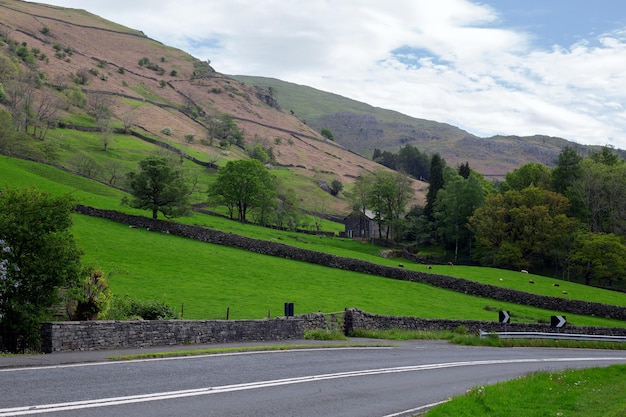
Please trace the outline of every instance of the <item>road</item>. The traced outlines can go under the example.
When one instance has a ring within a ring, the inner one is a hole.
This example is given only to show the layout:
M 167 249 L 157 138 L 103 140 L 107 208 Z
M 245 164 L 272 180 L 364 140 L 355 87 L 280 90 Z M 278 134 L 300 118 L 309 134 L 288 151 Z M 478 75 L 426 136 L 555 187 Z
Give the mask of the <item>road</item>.
M 534 371 L 609 365 L 626 362 L 626 352 L 576 349 L 503 348 L 463 347 L 436 341 L 398 342 L 397 347 L 314 349 L 212 355 L 170 359 L 116 362 L 104 362 L 23 368 L 0 369 L 0 416 L 19 415 L 66 416 L 275 416 L 396 417 L 414 415 L 437 403 L 464 392 L 471 387 L 509 379 Z

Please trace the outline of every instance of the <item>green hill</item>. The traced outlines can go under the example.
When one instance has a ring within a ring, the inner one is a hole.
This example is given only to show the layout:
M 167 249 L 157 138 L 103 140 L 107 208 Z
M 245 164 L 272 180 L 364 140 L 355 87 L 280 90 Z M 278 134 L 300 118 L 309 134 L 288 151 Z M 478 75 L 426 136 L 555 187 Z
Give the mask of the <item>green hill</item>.
M 334 214 L 344 215 L 351 209 L 343 194 L 337 199 L 322 191 L 320 185 L 338 179 L 348 187 L 363 172 L 371 171 L 381 166 L 323 137 L 292 114 L 276 107 L 265 90 L 246 85 L 216 72 L 207 62 L 201 61 L 180 50 L 166 46 L 147 37 L 140 32 L 105 20 L 83 10 L 70 9 L 14 0 L 0 1 L 0 24 L 4 28 L 0 36 L 0 82 L 3 88 L 0 110 L 8 110 L 20 129 L 34 133 L 43 142 L 34 146 L 39 151 L 0 141 L 0 150 L 11 151 L 58 163 L 70 169 L 107 181 L 111 170 L 121 170 L 120 175 L 133 168 L 136 161 L 159 148 L 146 144 L 146 140 L 159 143 L 175 153 L 220 166 L 230 160 L 245 158 L 258 145 L 273 157 L 267 161 L 274 169 L 283 171 L 282 175 L 300 198 L 303 208 L 312 211 L 321 205 Z M 224 123 L 227 117 L 233 121 L 242 137 L 241 143 L 234 144 L 231 132 L 218 131 L 215 124 Z M 28 114 L 20 104 L 26 100 L 30 108 Z
M 192 202 L 203 203 L 207 201 L 206 188 L 214 177 L 214 167 L 235 159 L 247 158 L 250 147 L 259 146 L 271 151 L 275 158 L 267 163 L 285 187 L 292 188 L 302 209 L 321 214 L 345 215 L 351 208 L 344 193 L 335 199 L 319 185 L 337 178 L 349 186 L 361 174 L 381 167 L 344 146 L 321 136 L 315 122 L 343 137 L 339 124 L 353 119 L 352 131 L 364 120 L 362 131 L 376 139 L 367 146 L 387 137 L 400 142 L 379 146 L 384 150 L 402 143 L 400 131 L 423 138 L 426 152 L 452 142 L 459 150 L 476 141 L 490 167 L 499 166 L 494 155 L 516 154 L 525 141 L 509 138 L 489 143 L 451 126 L 428 121 L 413 122 L 401 114 L 380 109 L 372 116 L 370 107 L 306 88 L 308 96 L 295 89 L 289 94 L 282 84 L 276 84 L 276 98 L 268 88 L 258 88 L 215 72 L 208 64 L 146 37 L 142 33 L 104 20 L 87 12 L 13 0 L 0 1 L 0 23 L 3 27 L 0 44 L 0 67 L 5 98 L 0 106 L 1 115 L 11 113 L 15 122 L 31 135 L 4 135 L 12 126 L 0 125 L 0 150 L 6 155 L 20 155 L 30 160 L 0 155 L 0 188 L 37 187 L 55 194 L 72 194 L 80 204 L 144 216 L 148 214 L 122 206 L 122 178 L 144 158 L 155 154 L 174 158 L 197 183 Z M 493 319 L 496 309 L 512 310 L 519 321 L 545 320 L 552 312 L 482 299 L 419 284 L 402 282 L 297 262 L 130 228 L 76 214 L 74 232 L 85 252 L 84 261 L 104 269 L 116 294 L 165 301 L 177 307 L 184 303 L 187 318 L 219 318 L 230 308 L 233 318 L 257 318 L 280 314 L 283 301 L 296 302 L 296 312 L 335 311 L 354 306 L 374 313 L 446 318 Z M 291 233 L 259 227 L 197 212 L 178 221 L 391 266 L 398 262 L 380 257 L 378 247 L 350 240 Z M 466 278 L 496 282 L 504 276 L 503 285 L 523 289 L 523 282 L 512 272 L 458 267 L 452 272 Z M 225 114 L 232 118 L 245 138 L 245 145 L 221 141 L 208 134 L 216 118 L 222 120 Z M 570 298 L 624 305 L 624 295 L 568 284 Z M 567 315 L 570 322 L 576 324 L 625 326 L 623 322 Z M 33 100 L 27 113 L 12 99 L 19 96 Z M 323 219 L 321 229 L 336 232 L 343 226 Z M 338 125 L 326 125 L 327 115 L 347 113 L 351 116 L 333 119 Z M 424 269 L 422 265 L 403 261 L 406 268 Z M 536 285 L 535 290 L 554 295 L 548 287 Z M 285 100 L 291 95 L 293 101 L 277 106 L 274 99 Z M 545 149 L 553 149 L 552 139 L 545 139 Z M 108 120 L 99 113 L 104 106 L 109 113 Z M 414 184 L 423 195 L 423 182 Z M 508 168 L 520 160 L 503 162 Z
M 244 75 L 232 75 L 233 78 L 250 85 L 265 88 L 272 88 L 281 107 L 291 111 L 316 130 L 327 128 L 331 130 L 337 142 L 349 149 L 371 159 L 374 149 L 397 152 L 400 147 L 408 143 L 429 154 L 440 153 L 452 166 L 468 161 L 472 168 L 488 176 L 502 177 L 508 172 L 528 162 L 537 162 L 550 166 L 554 164 L 561 149 L 565 146 L 572 146 L 584 153 L 588 151 L 587 147 L 557 137 L 537 136 L 522 137 L 512 136 L 496 136 L 488 138 L 482 138 L 451 125 L 429 120 L 415 118 L 390 110 L 379 108 L 328 92 L 324 92 L 310 87 L 270 78 Z
M 185 319 L 224 319 L 228 308 L 232 319 L 260 318 L 281 315 L 284 301 L 295 302 L 296 313 L 341 311 L 347 307 L 355 307 L 378 314 L 403 315 L 436 318 L 495 320 L 498 309 L 513 311 L 515 321 L 524 322 L 546 321 L 554 312 L 466 295 L 417 283 L 399 281 L 253 253 L 242 250 L 129 227 L 119 223 L 76 214 L 73 230 L 79 244 L 84 251 L 84 262 L 102 268 L 108 275 L 113 292 L 119 296 L 129 295 L 144 300 L 159 299 L 179 309 L 184 305 Z M 58 194 L 73 194 L 79 203 L 146 216 L 148 213 L 129 209 L 120 204 L 123 192 L 100 183 L 36 162 L 0 156 L 0 176 L 7 187 L 34 186 Z M 306 235 L 269 229 L 196 213 L 190 218 L 181 219 L 186 223 L 202 225 L 233 233 L 392 266 L 397 265 L 397 260 L 383 258 L 378 254 L 383 248 L 346 239 Z M 432 273 L 448 274 L 516 289 L 526 289 L 528 276 L 515 272 L 487 268 L 434 266 Z M 570 298 L 625 306 L 626 298 L 623 294 L 567 283 Z M 625 327 L 624 322 L 568 314 L 568 322 L 572 324 Z M 557 296 L 549 278 L 535 277 L 537 283 L 531 289 L 538 294 Z M 424 266 L 403 260 L 406 269 L 424 270 Z

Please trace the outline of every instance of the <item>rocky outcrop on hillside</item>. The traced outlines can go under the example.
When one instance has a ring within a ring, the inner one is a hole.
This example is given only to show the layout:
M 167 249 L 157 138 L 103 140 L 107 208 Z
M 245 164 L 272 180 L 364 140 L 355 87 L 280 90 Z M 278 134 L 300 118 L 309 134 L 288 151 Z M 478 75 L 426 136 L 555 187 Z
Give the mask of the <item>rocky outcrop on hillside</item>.
M 307 120 L 307 124 L 317 130 L 324 128 L 330 129 L 338 143 L 367 157 L 371 157 L 374 149 L 386 150 L 396 152 L 403 146 L 409 144 L 429 154 L 439 153 L 451 166 L 468 161 L 472 168 L 488 175 L 501 176 L 525 163 L 536 162 L 549 166 L 554 166 L 562 147 L 568 144 L 575 147 L 583 154 L 589 151 L 584 146 L 570 143 L 561 139 L 542 136 L 527 137 L 503 136 L 488 138 L 477 137 L 466 132 L 460 137 L 458 129 L 439 124 L 425 126 L 418 124 L 383 121 L 374 114 L 363 114 L 347 112 L 338 112 Z

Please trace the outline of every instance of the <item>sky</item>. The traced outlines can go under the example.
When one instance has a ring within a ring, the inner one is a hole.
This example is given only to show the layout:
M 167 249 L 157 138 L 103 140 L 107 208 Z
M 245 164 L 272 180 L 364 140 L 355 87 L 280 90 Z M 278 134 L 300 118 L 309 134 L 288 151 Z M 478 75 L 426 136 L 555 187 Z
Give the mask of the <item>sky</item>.
M 415 117 L 448 123 L 483 137 L 500 134 L 521 136 L 537 134 L 562 137 L 586 145 L 608 145 L 626 150 L 626 1 L 620 0 L 303 0 L 117 0 L 97 1 L 75 0 L 39 0 L 45 3 L 86 10 L 107 19 L 144 32 L 147 36 L 208 61 L 219 73 L 264 76 L 305 85 Z

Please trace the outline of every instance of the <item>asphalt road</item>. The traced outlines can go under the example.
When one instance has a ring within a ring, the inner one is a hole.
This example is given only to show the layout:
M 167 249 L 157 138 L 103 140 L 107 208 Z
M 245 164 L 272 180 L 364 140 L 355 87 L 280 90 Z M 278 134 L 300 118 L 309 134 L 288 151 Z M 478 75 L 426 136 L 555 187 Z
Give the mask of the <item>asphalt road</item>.
M 393 417 L 414 415 L 437 403 L 464 392 L 471 387 L 509 379 L 537 370 L 552 370 L 626 363 L 626 353 L 596 350 L 462 347 L 436 341 L 400 342 L 395 348 L 359 348 L 315 349 L 214 355 L 173 359 L 117 362 L 98 362 L 15 368 L 0 368 L 0 415 L 95 416 L 280 416 Z

